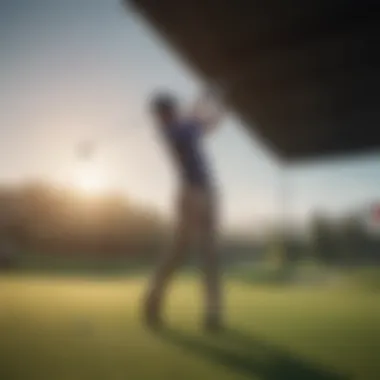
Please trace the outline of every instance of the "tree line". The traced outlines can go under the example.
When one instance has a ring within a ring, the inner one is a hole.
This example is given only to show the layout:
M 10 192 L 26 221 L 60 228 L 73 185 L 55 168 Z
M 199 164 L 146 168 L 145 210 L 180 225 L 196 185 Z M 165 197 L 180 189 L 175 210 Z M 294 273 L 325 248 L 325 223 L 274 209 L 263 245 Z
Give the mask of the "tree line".
M 309 220 L 302 232 L 285 233 L 274 235 L 267 237 L 266 242 L 269 256 L 274 257 L 285 265 L 290 265 L 304 259 L 312 259 L 325 265 L 346 265 L 369 264 L 376 264 L 380 263 L 380 231 L 372 230 L 363 216 L 359 213 L 352 213 L 336 218 L 332 218 L 322 214 L 316 214 Z
M 120 194 L 107 194 L 96 196 L 88 196 L 71 189 L 57 188 L 48 183 L 36 182 L 18 186 L 0 187 L 0 261 L 10 256 L 24 255 L 30 253 L 72 256 L 88 255 L 102 257 L 116 255 L 153 258 L 168 242 L 172 229 L 169 223 L 158 213 L 151 208 L 139 205 Z M 256 258 L 258 260 L 275 259 L 286 265 L 311 257 L 324 264 L 337 264 L 369 262 L 380 262 L 380 234 L 371 233 L 360 215 L 353 214 L 334 220 L 321 214 L 313 217 L 302 232 L 284 235 L 269 233 L 262 239 L 249 239 L 245 241 L 224 235 L 221 245 L 223 260 L 227 262 Z
M 131 255 L 141 252 L 148 252 L 154 249 L 167 236 L 168 228 L 167 224 L 159 214 L 153 210 L 142 206 L 130 201 L 123 196 L 116 194 L 107 194 L 100 196 L 86 196 L 70 189 L 56 188 L 46 183 L 31 183 L 21 186 L 16 186 L 0 189 L 0 248 L 5 255 L 7 251 L 18 252 L 33 252 L 54 254 L 79 255 L 126 254 Z

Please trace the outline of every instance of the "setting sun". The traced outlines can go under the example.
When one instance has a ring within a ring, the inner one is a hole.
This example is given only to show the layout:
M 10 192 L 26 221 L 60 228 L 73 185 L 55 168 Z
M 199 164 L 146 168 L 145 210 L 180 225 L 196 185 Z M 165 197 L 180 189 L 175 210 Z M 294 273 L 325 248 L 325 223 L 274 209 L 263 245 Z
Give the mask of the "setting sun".
M 107 187 L 107 180 L 103 174 L 98 168 L 94 167 L 81 167 L 77 172 L 74 181 L 74 185 L 79 189 L 87 193 L 94 194 L 100 193 L 104 191 Z

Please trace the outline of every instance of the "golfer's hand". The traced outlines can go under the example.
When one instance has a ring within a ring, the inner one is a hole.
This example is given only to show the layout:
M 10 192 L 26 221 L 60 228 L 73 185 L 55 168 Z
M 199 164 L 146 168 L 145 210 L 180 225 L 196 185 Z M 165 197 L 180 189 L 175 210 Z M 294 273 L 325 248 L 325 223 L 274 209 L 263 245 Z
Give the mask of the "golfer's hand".
M 224 108 L 220 99 L 217 94 L 216 89 L 210 88 L 202 92 L 201 96 L 197 100 L 194 105 L 192 115 L 201 122 L 204 128 L 205 133 L 208 133 L 214 130 L 219 126 L 222 119 L 225 113 Z

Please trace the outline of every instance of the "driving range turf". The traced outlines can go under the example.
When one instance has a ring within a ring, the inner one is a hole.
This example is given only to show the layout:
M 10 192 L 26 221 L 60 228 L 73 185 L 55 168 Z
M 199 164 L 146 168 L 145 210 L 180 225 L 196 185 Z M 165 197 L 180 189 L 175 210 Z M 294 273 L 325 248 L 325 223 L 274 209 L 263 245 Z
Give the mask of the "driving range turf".
M 142 326 L 139 312 L 140 303 L 147 277 L 141 274 L 126 278 L 87 278 L 8 275 L 0 276 L 0 380 L 138 380 L 143 379 L 214 380 L 248 379 L 276 380 L 285 379 L 336 380 L 340 379 L 371 380 L 380 379 L 380 294 L 333 289 L 290 287 L 259 287 L 232 281 L 226 282 L 226 331 L 216 335 L 205 335 L 200 327 L 202 301 L 200 283 L 190 276 L 177 277 L 168 298 L 167 307 L 168 329 L 158 333 L 151 332 Z

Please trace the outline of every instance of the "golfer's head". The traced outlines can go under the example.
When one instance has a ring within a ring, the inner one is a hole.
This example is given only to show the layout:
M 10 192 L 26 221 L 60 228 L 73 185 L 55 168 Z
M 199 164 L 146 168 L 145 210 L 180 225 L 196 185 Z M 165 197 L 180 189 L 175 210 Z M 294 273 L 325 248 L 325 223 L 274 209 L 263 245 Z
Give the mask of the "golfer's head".
M 159 123 L 165 123 L 163 124 L 169 123 L 174 120 L 177 116 L 178 112 L 178 102 L 176 98 L 172 95 L 167 93 L 159 93 L 153 97 L 151 104 L 151 111 L 156 119 L 157 119 Z

